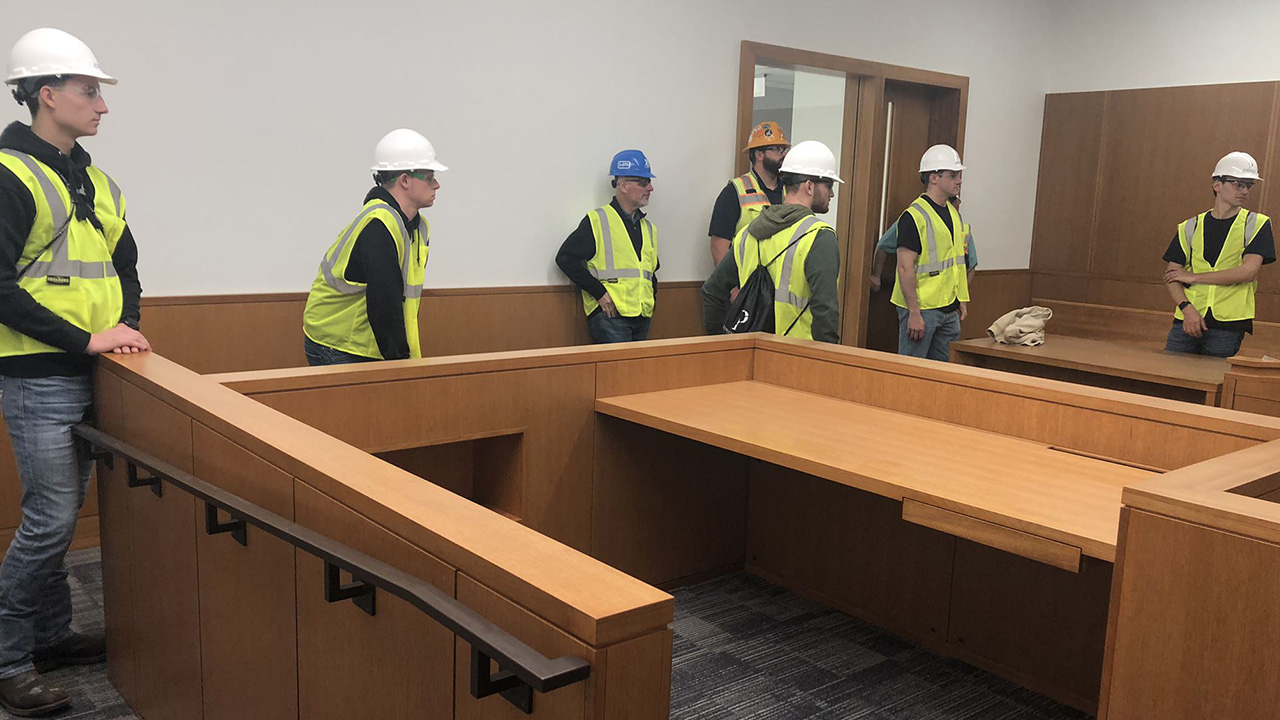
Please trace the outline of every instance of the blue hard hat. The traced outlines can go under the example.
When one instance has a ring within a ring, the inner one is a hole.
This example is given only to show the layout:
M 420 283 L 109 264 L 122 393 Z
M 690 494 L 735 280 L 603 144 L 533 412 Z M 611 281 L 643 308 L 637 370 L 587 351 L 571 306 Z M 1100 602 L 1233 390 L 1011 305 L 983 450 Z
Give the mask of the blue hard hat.
M 631 177 L 652 178 L 657 177 L 651 172 L 650 163 L 642 151 L 634 149 L 627 149 L 617 153 L 611 162 L 609 174 L 615 177 Z

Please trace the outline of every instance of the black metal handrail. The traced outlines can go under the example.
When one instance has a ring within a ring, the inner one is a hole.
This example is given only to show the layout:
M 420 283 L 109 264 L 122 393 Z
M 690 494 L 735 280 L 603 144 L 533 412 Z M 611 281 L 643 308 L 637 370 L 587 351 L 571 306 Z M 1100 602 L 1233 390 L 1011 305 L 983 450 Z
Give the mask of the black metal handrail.
M 376 614 L 376 589 L 383 589 L 426 613 L 471 646 L 471 694 L 478 699 L 498 693 L 526 713 L 532 713 L 532 690 L 544 693 L 587 679 L 591 666 L 583 659 L 571 656 L 549 659 L 466 606 L 426 582 L 221 489 L 87 424 L 76 425 L 72 431 L 88 445 L 89 456 L 113 468 L 113 457 L 118 454 L 128 462 L 128 487 L 148 487 L 159 497 L 163 492 L 162 481 L 178 487 L 205 502 L 206 534 L 230 533 L 242 546 L 248 543 L 247 526 L 252 525 L 326 562 L 325 595 L 330 602 L 351 600 L 369 615 Z M 349 572 L 355 582 L 346 586 L 339 581 L 342 569 Z M 219 510 L 229 513 L 230 521 L 219 521 Z M 490 659 L 497 661 L 500 671 L 492 674 Z M 151 476 L 139 476 L 138 467 L 150 472 Z

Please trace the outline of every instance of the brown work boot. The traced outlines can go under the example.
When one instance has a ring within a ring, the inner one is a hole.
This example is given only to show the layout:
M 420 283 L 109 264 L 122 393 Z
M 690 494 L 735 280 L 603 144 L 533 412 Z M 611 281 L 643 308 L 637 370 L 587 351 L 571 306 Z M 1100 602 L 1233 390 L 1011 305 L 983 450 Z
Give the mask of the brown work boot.
M 63 689 L 50 685 L 36 671 L 31 670 L 10 678 L 0 680 L 0 706 L 13 715 L 21 717 L 31 717 L 43 715 L 63 710 L 70 705 L 69 695 Z
M 54 647 L 33 651 L 32 660 L 37 672 L 44 673 L 69 665 L 89 665 L 103 662 L 106 658 L 106 645 L 105 636 L 100 633 L 74 633 Z

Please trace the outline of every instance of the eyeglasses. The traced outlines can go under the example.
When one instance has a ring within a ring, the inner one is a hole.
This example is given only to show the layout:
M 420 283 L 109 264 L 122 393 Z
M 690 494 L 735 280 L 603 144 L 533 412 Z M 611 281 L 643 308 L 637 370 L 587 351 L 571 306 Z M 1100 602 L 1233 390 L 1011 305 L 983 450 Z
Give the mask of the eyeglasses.
M 426 170 L 420 170 L 407 173 L 409 176 L 423 181 L 429 183 L 434 182 L 434 171 Z
M 1253 187 L 1254 183 L 1253 181 L 1249 181 L 1230 179 L 1225 179 L 1221 180 L 1224 184 L 1232 186 L 1240 191 L 1248 191 Z
M 88 86 L 68 84 L 61 88 L 56 88 L 64 91 L 73 93 L 91 102 L 95 101 L 101 97 L 101 88 L 94 86 Z
M 762 149 L 766 152 L 774 151 L 784 155 L 789 149 L 789 146 L 779 145 L 775 145 L 771 146 L 767 146 Z
M 635 184 L 643 188 L 650 187 L 652 183 L 652 179 L 648 178 L 630 177 L 625 177 L 621 179 Z

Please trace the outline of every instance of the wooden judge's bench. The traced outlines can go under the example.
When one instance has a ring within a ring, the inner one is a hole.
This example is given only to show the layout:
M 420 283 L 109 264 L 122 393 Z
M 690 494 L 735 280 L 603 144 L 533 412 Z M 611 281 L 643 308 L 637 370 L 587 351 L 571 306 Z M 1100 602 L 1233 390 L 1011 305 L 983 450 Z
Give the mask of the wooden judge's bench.
M 743 569 L 1074 706 L 1114 719 L 1270 717 L 1280 705 L 1274 601 L 1280 585 L 1280 419 L 824 344 L 753 335 L 200 376 L 154 354 L 103 360 L 98 369 L 97 427 L 82 434 L 97 449 L 110 679 L 146 720 L 249 718 L 666 718 L 670 709 L 673 600 L 663 589 Z

